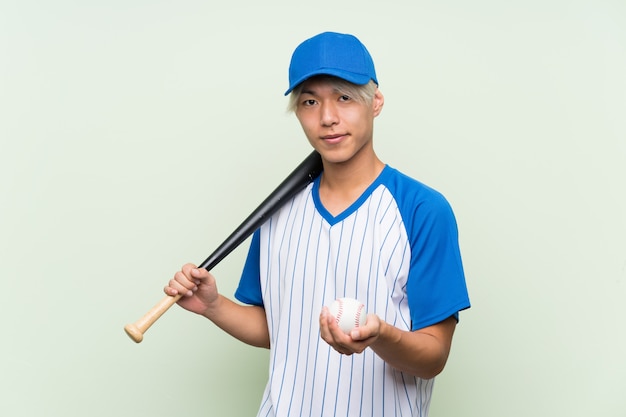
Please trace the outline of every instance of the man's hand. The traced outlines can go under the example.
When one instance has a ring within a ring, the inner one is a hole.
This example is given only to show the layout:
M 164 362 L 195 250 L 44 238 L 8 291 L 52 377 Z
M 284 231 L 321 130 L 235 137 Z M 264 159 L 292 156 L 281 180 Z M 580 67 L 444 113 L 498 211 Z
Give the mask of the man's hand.
M 180 271 L 176 272 L 174 276 L 163 290 L 167 295 L 174 296 L 181 294 L 182 296 L 178 302 L 181 307 L 192 312 L 202 315 L 218 301 L 219 295 L 215 279 L 206 269 L 200 269 L 190 263 L 183 266 Z
M 323 340 L 325 341 L 338 352 L 342 354 L 349 355 L 356 353 L 361 353 L 369 346 L 376 341 L 380 333 L 380 319 L 374 314 L 368 314 L 365 326 L 355 327 L 350 334 L 345 334 L 339 327 L 334 316 L 330 312 L 328 308 L 324 307 L 319 317 L 320 327 L 320 333 Z

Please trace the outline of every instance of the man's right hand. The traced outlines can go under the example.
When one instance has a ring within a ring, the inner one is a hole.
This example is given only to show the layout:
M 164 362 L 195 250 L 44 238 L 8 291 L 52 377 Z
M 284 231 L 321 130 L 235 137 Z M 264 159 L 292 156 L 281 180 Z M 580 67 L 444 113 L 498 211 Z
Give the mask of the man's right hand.
M 190 263 L 185 265 L 177 272 L 164 289 L 165 294 L 170 296 L 183 295 L 177 303 L 186 310 L 205 316 L 206 311 L 218 300 L 219 296 L 215 278 L 208 270 L 201 268 L 197 268 L 196 265 Z

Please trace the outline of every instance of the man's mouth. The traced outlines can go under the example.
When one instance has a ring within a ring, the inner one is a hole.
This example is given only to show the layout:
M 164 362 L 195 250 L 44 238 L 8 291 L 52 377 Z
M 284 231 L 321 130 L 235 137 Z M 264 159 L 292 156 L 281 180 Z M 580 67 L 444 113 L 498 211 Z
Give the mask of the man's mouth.
M 336 143 L 340 141 L 348 135 L 346 134 L 333 134 L 331 135 L 326 135 L 321 137 L 322 140 L 329 143 Z

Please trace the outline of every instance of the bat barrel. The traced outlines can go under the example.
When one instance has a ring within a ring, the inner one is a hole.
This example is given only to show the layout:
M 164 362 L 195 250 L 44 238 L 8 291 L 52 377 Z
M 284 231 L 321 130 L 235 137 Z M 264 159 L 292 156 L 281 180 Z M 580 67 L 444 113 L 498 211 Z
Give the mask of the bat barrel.
M 210 270 L 244 241 L 283 205 L 287 201 L 293 197 L 321 174 L 323 167 L 321 156 L 314 150 L 310 155 L 301 162 L 291 173 L 235 230 L 199 267 Z M 151 325 L 182 297 L 178 295 L 174 297 L 168 295 L 163 299 L 135 323 L 126 325 L 124 329 L 130 338 L 137 343 L 141 342 L 145 333 Z
M 217 264 L 237 247 L 277 211 L 286 201 L 293 197 L 315 179 L 322 172 L 323 168 L 321 157 L 318 152 L 312 151 L 293 171 L 231 234 L 206 260 L 199 265 L 200 268 L 204 268 L 210 271 Z

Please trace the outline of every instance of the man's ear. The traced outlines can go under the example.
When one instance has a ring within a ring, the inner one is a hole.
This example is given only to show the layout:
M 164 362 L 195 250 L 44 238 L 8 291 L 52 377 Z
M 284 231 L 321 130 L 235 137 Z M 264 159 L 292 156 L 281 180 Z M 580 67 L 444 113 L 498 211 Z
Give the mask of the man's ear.
M 377 88 L 372 101 L 373 111 L 373 113 L 374 117 L 378 116 L 381 112 L 384 105 L 384 96 Z

